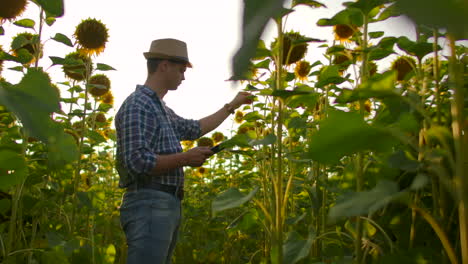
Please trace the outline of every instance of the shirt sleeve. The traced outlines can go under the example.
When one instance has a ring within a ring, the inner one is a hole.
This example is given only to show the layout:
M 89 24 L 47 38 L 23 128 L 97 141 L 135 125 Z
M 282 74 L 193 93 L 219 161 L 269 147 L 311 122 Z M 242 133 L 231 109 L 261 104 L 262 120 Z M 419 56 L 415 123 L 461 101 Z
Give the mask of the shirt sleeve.
M 184 118 L 177 115 L 172 109 L 168 108 L 167 107 L 167 111 L 169 111 L 172 118 L 172 122 L 174 122 L 175 127 L 179 136 L 179 140 L 194 140 L 199 138 L 201 134 L 201 128 L 199 120 L 187 119 Z
M 129 173 L 136 175 L 140 175 L 149 174 L 151 170 L 155 167 L 157 160 L 156 155 L 150 147 L 149 140 L 157 128 L 156 120 L 149 111 L 139 104 L 134 103 L 126 105 L 126 106 L 121 116 L 121 125 L 119 130 L 121 142 L 123 163 L 124 167 L 128 169 Z

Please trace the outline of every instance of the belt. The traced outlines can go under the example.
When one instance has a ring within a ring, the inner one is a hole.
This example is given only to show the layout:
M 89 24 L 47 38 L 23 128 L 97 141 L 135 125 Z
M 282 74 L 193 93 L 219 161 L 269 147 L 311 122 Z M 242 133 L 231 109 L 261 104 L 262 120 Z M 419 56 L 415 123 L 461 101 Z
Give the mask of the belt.
M 179 187 L 171 185 L 159 184 L 161 183 L 148 182 L 150 183 L 146 183 L 142 185 L 144 186 L 138 186 L 138 188 L 135 186 L 131 186 L 126 188 L 126 192 L 136 191 L 139 189 L 150 189 L 160 191 L 162 191 L 173 195 L 181 200 L 183 200 L 184 195 L 184 191 L 183 187 Z

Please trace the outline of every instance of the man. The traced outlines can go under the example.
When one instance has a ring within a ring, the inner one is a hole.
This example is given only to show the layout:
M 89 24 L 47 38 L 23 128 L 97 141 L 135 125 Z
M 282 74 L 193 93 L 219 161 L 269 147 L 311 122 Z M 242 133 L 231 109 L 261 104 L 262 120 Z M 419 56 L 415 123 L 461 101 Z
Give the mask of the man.
M 187 67 L 191 67 L 185 42 L 173 39 L 160 39 L 152 42 L 149 51 L 143 54 L 147 60 L 148 75 L 144 85 L 137 85 L 136 90 L 124 101 L 117 114 L 115 120 L 117 135 L 117 167 L 120 177 L 119 187 L 126 189 L 121 208 L 121 223 L 127 239 L 128 249 L 127 264 L 170 263 L 172 253 L 174 249 L 181 217 L 181 201 L 183 197 L 184 174 L 183 166 L 199 167 L 214 153 L 208 147 L 197 147 L 183 152 L 179 141 L 196 139 L 218 127 L 238 107 L 251 101 L 249 93 L 241 92 L 230 102 L 214 113 L 200 120 L 185 119 L 175 114 L 162 100 L 168 91 L 176 90 L 182 81 Z

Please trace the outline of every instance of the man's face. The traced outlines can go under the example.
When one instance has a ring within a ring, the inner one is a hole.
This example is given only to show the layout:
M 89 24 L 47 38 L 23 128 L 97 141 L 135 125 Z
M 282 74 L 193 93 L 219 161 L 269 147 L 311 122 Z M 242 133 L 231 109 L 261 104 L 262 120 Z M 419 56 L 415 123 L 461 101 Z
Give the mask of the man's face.
M 171 90 L 176 90 L 177 88 L 185 78 L 186 65 L 185 64 L 181 64 L 168 61 L 166 74 L 168 83 L 168 89 Z

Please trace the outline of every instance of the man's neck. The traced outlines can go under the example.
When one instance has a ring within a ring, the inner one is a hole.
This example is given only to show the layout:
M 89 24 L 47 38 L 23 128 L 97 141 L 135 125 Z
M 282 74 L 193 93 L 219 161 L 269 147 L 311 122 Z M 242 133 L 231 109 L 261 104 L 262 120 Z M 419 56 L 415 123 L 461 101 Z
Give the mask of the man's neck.
M 162 100 L 165 95 L 167 94 L 168 90 L 161 85 L 161 82 L 152 81 L 149 79 L 147 79 L 144 85 L 148 87 L 156 93 L 158 97 Z

